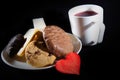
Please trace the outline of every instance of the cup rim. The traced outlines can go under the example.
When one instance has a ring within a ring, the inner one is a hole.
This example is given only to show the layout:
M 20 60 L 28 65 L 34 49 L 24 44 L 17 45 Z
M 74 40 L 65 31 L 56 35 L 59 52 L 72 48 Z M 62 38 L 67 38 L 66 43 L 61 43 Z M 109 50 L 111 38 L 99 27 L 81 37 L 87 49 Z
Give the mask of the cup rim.
M 92 6 L 90 7 L 94 6 L 97 7 L 102 10 L 103 13 L 103 8 L 101 6 L 94 4 L 81 4 L 83 5 L 79 5 L 72 7 L 73 8 L 69 9 L 68 14 L 70 16 L 78 18 L 88 18 L 92 17 L 99 16 L 99 15 L 85 16 L 73 16 L 71 13 L 72 11 L 79 7 L 81 7 L 85 6 L 83 7 L 88 6 Z M 86 11 L 85 9 L 84 11 Z M 99 14 L 98 12 L 97 14 Z M 94 11 L 94 10 L 93 9 L 93 11 Z M 96 12 L 96 11 L 95 10 L 95 12 Z

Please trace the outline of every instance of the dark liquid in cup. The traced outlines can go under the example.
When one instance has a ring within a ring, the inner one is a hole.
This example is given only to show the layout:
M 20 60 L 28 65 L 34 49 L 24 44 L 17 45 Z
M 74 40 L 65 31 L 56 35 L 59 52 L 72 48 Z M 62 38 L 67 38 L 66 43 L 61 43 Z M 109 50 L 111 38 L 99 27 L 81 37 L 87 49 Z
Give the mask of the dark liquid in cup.
M 84 17 L 96 15 L 97 13 L 93 11 L 83 11 L 85 12 L 80 12 L 74 15 L 76 16 L 80 16 Z

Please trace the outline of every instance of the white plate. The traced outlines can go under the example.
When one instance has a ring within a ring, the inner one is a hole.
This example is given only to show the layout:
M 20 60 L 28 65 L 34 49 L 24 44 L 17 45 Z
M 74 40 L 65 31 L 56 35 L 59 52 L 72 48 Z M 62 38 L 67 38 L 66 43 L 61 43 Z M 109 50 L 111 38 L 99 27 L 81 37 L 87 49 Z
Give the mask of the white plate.
M 23 61 L 17 60 L 14 58 L 10 58 L 7 53 L 4 52 L 4 49 L 1 54 L 1 57 L 4 63 L 14 68 L 22 69 L 29 70 L 38 70 L 47 69 L 53 67 L 54 65 L 49 66 L 45 67 L 39 68 L 32 67 L 32 66 Z M 80 39 L 73 35 L 69 33 L 70 36 L 72 40 L 74 47 L 74 52 L 80 53 L 80 52 L 82 48 L 82 44 L 80 40 Z

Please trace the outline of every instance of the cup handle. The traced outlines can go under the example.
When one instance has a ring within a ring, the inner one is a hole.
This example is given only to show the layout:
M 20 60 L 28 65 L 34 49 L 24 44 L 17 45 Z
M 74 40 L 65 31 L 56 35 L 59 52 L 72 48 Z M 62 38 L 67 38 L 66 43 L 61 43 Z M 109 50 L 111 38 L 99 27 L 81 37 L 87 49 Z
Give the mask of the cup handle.
M 102 25 L 101 24 L 100 29 L 98 39 L 98 43 L 102 43 L 104 35 L 105 30 L 105 26 L 103 22 Z

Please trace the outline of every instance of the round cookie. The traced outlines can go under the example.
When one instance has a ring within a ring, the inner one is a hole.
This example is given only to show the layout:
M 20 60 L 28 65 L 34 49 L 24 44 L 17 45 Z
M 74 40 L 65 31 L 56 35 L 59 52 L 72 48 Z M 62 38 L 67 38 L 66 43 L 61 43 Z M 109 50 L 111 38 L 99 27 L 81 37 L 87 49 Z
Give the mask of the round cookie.
M 4 50 L 7 54 L 8 53 L 9 56 L 12 57 L 17 54 L 17 53 L 21 47 L 22 47 L 25 42 L 25 40 L 22 34 L 18 34 L 16 35 L 12 38 L 11 39 L 8 44 Z
M 45 28 L 43 36 L 48 49 L 50 49 L 48 50 L 59 58 L 60 58 L 67 56 L 65 55 L 71 52 L 73 52 L 73 46 L 72 41 L 70 37 L 64 30 L 57 26 L 54 25 L 48 26 Z
M 37 41 L 31 41 L 27 46 L 25 50 L 25 56 L 27 63 L 35 67 L 42 67 L 53 64 L 56 58 L 54 55 L 49 55 L 49 53 L 45 51 L 47 50 L 46 47 L 45 47 L 43 42 Z

